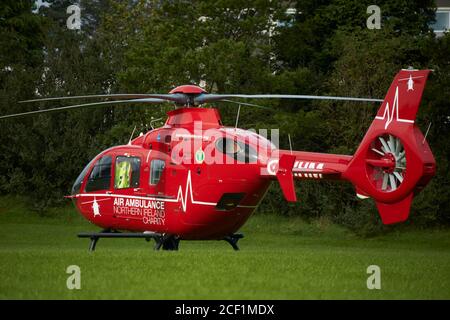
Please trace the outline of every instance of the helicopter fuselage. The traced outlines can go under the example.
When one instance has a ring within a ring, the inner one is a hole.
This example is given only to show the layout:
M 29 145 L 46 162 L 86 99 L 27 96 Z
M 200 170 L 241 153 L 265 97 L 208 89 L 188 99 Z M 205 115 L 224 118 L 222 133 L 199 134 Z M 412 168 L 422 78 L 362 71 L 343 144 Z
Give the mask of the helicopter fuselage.
M 253 132 L 240 129 L 222 127 L 217 109 L 183 108 L 170 112 L 165 125 L 138 137 L 126 145 L 113 147 L 101 153 L 94 158 L 77 180 L 72 191 L 72 197 L 79 212 L 91 222 L 103 228 L 143 232 L 147 231 L 176 235 L 182 239 L 219 239 L 236 231 L 244 224 L 263 198 L 272 179 L 260 173 L 267 168 L 267 162 L 275 148 L 267 139 Z

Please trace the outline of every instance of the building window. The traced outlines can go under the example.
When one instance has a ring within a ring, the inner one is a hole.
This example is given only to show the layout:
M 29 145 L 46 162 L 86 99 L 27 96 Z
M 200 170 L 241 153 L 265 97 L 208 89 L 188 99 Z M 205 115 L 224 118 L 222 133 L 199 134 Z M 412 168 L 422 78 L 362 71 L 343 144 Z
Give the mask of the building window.
M 162 174 L 163 171 L 165 167 L 165 163 L 163 160 L 157 159 L 155 159 L 151 161 L 151 165 L 150 182 L 151 185 L 156 185 L 160 181 Z
M 293 26 L 295 22 L 297 11 L 295 8 L 287 8 L 285 12 L 285 18 L 282 20 L 276 20 L 275 23 L 276 27 L 281 28 L 289 28 Z
M 112 160 L 111 156 L 104 156 L 97 161 L 94 166 L 88 179 L 85 189 L 86 192 L 102 190 L 106 190 L 110 189 L 111 174 Z
M 141 164 L 140 158 L 136 157 L 131 157 L 119 156 L 116 158 L 115 173 L 115 189 L 134 188 L 139 187 L 140 171 L 140 162 Z
M 437 10 L 436 13 L 436 20 L 432 25 L 431 23 L 431 28 L 437 33 L 445 32 L 449 30 L 450 28 L 450 10 Z

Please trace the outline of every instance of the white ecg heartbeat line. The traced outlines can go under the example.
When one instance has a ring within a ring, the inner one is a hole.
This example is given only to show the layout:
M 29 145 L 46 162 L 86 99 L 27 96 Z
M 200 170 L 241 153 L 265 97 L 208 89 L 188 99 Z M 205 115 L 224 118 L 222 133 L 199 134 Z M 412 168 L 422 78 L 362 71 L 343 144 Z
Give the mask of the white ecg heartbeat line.
M 376 116 L 377 121 L 378 120 L 386 120 L 385 126 L 385 130 L 386 130 L 394 119 L 394 115 L 396 121 L 401 122 L 410 123 L 414 123 L 414 120 L 405 119 L 401 119 L 399 116 L 398 105 L 399 105 L 398 98 L 398 87 L 397 85 L 393 104 L 391 110 L 389 107 L 389 102 L 386 102 L 386 104 L 384 112 L 382 117 L 378 116 Z
M 186 212 L 188 195 L 190 198 L 190 200 L 192 204 L 206 205 L 215 206 L 216 204 L 217 203 L 207 202 L 197 201 L 193 199 L 193 195 L 191 177 L 191 172 L 189 169 L 186 183 L 185 194 L 183 198 L 183 193 L 182 186 L 180 185 L 178 190 L 177 199 L 174 200 L 176 201 L 172 201 L 173 199 L 166 200 L 166 201 L 173 202 L 181 202 L 183 210 L 183 212 Z

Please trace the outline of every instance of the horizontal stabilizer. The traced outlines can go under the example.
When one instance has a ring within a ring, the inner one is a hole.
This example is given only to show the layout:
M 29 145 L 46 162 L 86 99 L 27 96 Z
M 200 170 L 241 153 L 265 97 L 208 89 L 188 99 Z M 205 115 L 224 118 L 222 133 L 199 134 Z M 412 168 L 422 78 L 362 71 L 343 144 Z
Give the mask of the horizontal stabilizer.
M 280 159 L 279 164 L 278 170 L 276 176 L 279 182 L 280 186 L 287 201 L 291 202 L 295 202 L 297 201 L 292 170 L 296 158 L 295 155 L 282 155 Z

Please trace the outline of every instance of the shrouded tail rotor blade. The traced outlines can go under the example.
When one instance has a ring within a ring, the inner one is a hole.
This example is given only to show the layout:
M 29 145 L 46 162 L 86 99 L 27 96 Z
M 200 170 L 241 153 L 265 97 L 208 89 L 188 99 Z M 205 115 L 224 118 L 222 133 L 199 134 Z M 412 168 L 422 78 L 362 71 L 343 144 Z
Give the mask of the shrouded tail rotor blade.
M 395 176 L 399 181 L 401 184 L 403 181 L 403 177 L 400 173 L 395 171 L 395 172 L 392 173 L 395 175 Z
M 393 191 L 397 189 L 397 185 L 396 183 L 395 176 L 393 174 L 389 174 L 389 177 L 391 189 Z
M 402 146 L 402 145 L 399 138 L 394 139 L 396 140 L 395 156 L 397 156 L 395 157 L 399 156 Z
M 209 102 L 235 98 L 252 99 L 294 99 L 317 100 L 333 100 L 348 101 L 371 102 L 382 102 L 382 99 L 364 98 L 345 97 L 333 96 L 325 96 L 303 95 L 294 95 L 272 94 L 260 94 L 255 95 L 245 94 L 202 94 L 194 98 L 194 102 L 197 104 L 201 104 Z
M 383 191 L 387 189 L 388 182 L 389 176 L 389 174 L 388 173 L 384 173 L 383 176 L 382 189 Z
M 395 140 L 393 136 L 391 135 L 389 135 L 389 140 L 387 141 L 388 147 L 389 145 L 390 151 L 391 153 L 395 154 L 396 145 L 395 144 Z
M 161 99 L 173 102 L 180 104 L 184 104 L 187 103 L 187 97 L 183 94 L 173 93 L 175 94 L 103 94 L 95 95 L 73 96 L 57 97 L 43 98 L 28 100 L 21 101 L 18 103 L 44 102 L 43 101 L 69 100 L 82 99 L 105 98 L 113 100 L 129 99 L 133 99 L 152 98 Z
M 74 105 L 54 108 L 48 109 L 37 110 L 28 112 L 13 114 L 2 116 L 0 116 L 0 119 L 13 118 L 19 117 L 30 116 L 38 114 L 56 112 L 65 111 L 82 108 L 100 106 L 100 107 L 105 106 L 116 104 L 131 103 L 165 103 L 168 101 L 161 99 L 146 98 L 142 99 L 135 99 L 127 100 L 111 101 L 97 102 L 85 104 Z
M 384 139 L 383 137 L 379 137 L 379 139 L 382 145 L 382 148 L 383 152 L 388 153 L 390 152 L 389 146 L 388 145 Z

